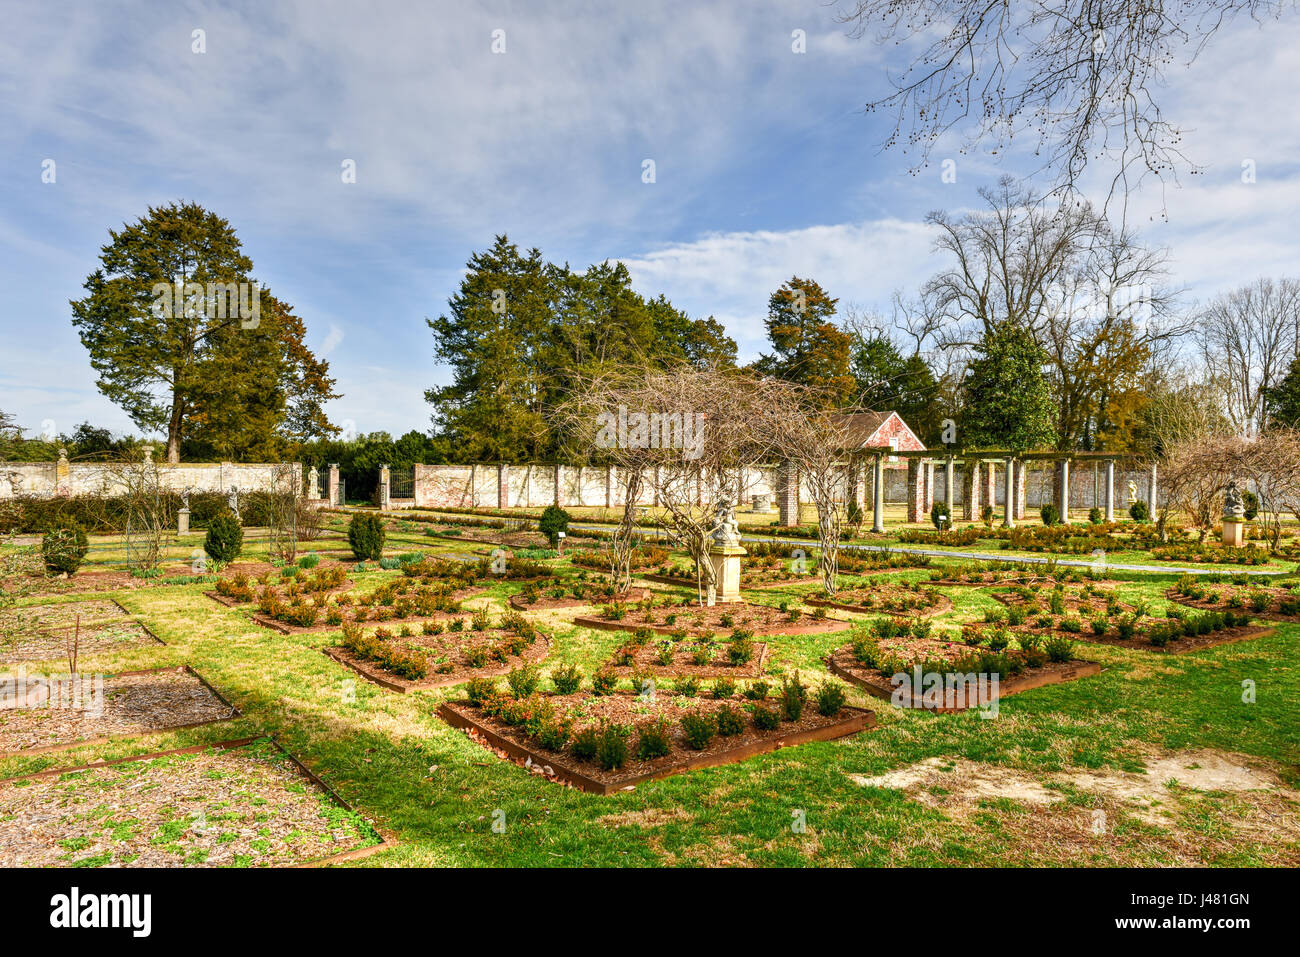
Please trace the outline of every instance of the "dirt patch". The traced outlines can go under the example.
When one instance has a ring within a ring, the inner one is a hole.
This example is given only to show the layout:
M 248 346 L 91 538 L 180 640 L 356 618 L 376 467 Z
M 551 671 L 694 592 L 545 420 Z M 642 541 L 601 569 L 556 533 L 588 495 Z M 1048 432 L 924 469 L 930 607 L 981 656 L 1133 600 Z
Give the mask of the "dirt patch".
M 40 605 L 27 605 L 11 608 L 0 615 L 0 631 L 30 629 L 45 630 L 72 627 L 79 616 L 82 626 L 104 622 L 126 620 L 129 616 L 125 609 L 115 601 L 103 599 Z
M 121 621 L 81 627 L 78 645 L 79 655 L 83 656 L 152 644 L 164 644 L 145 625 L 133 621 Z M 0 636 L 0 664 L 22 661 L 43 661 L 63 659 L 66 655 L 65 634 L 61 632 L 35 632 L 16 636 L 11 642 Z
M 268 740 L 229 750 L 204 749 L 11 780 L 0 785 L 0 867 L 82 866 L 187 867 L 234 866 L 294 866 L 378 846 L 380 838 L 366 822 L 337 802 Z
M 1249 757 L 1211 750 L 1145 753 L 1146 774 L 1109 770 L 1083 770 L 1035 776 L 1021 770 L 960 759 L 932 758 L 879 776 L 849 775 L 850 779 L 862 786 L 904 791 L 921 804 L 964 813 L 981 801 L 1005 799 L 1033 806 L 1042 806 L 1064 802 L 1069 789 L 1085 792 L 1116 804 L 1146 823 L 1166 824 L 1169 819 L 1158 810 L 1173 799 L 1176 788 L 1205 792 L 1266 792 L 1293 802 L 1300 801 L 1300 793 L 1289 789 L 1273 771 L 1253 763 Z
M 131 735 L 190 727 L 233 718 L 239 713 L 188 668 L 125 673 L 102 678 L 100 684 L 93 675 L 84 674 L 77 680 L 65 677 L 23 676 L 0 681 L 0 755 L 60 749 L 114 735 Z

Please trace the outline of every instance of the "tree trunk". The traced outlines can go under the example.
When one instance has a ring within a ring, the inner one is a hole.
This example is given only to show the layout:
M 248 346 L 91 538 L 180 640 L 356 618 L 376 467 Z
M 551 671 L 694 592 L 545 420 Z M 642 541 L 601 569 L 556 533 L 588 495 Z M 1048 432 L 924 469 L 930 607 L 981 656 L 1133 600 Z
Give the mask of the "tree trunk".
M 167 463 L 176 465 L 180 460 L 180 449 L 182 414 L 182 402 L 178 395 L 173 400 L 173 406 L 168 428 Z

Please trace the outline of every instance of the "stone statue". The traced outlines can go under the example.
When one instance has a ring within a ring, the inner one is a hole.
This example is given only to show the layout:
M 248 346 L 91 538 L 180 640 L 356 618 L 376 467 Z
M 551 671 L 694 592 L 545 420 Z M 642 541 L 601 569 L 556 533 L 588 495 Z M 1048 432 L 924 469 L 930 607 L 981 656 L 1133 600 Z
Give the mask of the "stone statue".
M 239 491 L 237 486 L 232 485 L 227 496 L 227 504 L 237 519 L 241 519 L 239 508 Z
M 715 544 L 721 546 L 735 546 L 740 545 L 740 536 L 734 507 L 727 497 L 722 497 L 716 505 L 716 520 L 712 535 Z
M 180 495 L 183 509 L 189 510 L 190 506 L 190 496 L 192 488 L 188 486 L 182 489 Z
M 1131 480 L 1128 483 L 1128 499 L 1130 507 L 1137 503 L 1138 490 L 1135 481 Z
M 1224 518 L 1240 519 L 1244 518 L 1245 507 L 1243 498 L 1235 480 L 1230 480 L 1225 491 Z

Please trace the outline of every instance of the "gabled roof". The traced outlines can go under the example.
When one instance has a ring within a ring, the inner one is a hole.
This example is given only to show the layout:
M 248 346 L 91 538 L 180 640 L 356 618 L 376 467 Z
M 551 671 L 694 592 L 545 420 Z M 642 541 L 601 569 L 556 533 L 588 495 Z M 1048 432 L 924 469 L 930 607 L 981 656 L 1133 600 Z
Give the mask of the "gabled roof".
M 836 416 L 837 426 L 842 430 L 844 437 L 844 447 L 846 451 L 876 448 L 891 448 L 890 437 L 904 431 L 914 441 L 919 449 L 925 449 L 924 445 L 896 411 L 848 413 Z

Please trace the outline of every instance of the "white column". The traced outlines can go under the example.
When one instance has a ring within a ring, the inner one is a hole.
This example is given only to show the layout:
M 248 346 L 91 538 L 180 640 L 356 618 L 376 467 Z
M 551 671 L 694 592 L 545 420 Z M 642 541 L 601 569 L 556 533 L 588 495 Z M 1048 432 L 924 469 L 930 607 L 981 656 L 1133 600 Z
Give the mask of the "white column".
M 1068 516 L 1070 499 L 1070 459 L 1063 459 L 1060 463 L 1060 475 L 1059 502 L 1058 506 L 1062 523 L 1069 524 Z
M 1157 514 L 1157 465 L 1153 463 L 1150 469 L 1150 480 L 1148 492 L 1148 507 L 1150 520 L 1155 521 Z
M 1003 527 L 1015 528 L 1015 496 L 1014 492 L 1015 470 L 1015 461 L 1012 457 L 1005 460 L 1004 487 L 1005 494 Z
M 955 520 L 954 485 L 954 457 L 950 455 L 946 457 L 945 466 L 945 503 L 948 507 L 952 519 Z
M 1114 521 L 1114 478 L 1115 464 L 1113 460 L 1107 460 L 1105 464 L 1104 494 L 1105 498 L 1105 521 L 1110 522 Z

